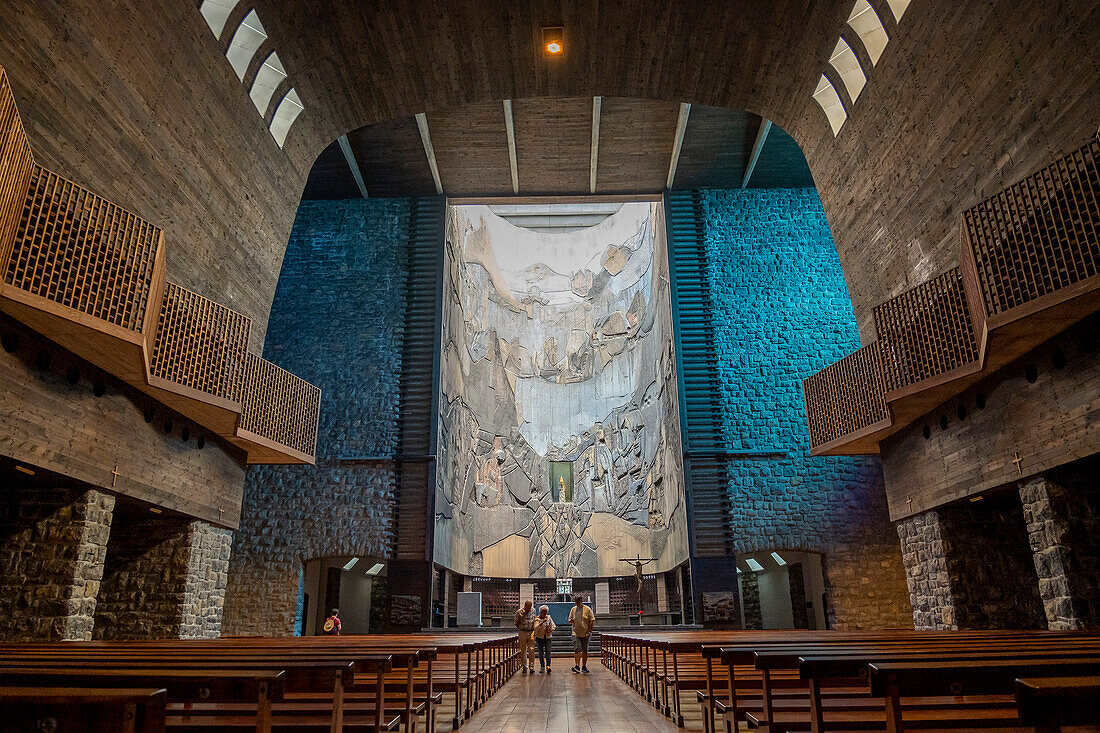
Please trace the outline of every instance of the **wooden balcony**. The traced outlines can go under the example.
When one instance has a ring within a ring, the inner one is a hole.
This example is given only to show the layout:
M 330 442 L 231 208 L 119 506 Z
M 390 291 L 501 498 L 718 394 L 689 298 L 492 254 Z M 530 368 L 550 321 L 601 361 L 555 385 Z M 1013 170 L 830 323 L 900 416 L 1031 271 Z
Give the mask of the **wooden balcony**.
M 962 248 L 959 267 L 875 307 L 874 316 L 878 340 L 806 379 L 803 383 L 812 455 L 851 455 L 876 453 L 882 439 L 914 422 L 983 377 L 999 369 L 1100 308 L 1100 141 L 1095 140 L 965 212 L 962 218 Z M 873 377 L 869 348 L 878 353 L 882 378 Z M 881 400 L 887 415 L 873 409 Z
M 35 163 L 4 71 L 0 67 L 0 273 L 0 309 L 64 347 L 245 450 L 249 463 L 314 463 L 320 390 L 247 351 L 252 319 L 166 280 L 164 235 L 160 228 Z

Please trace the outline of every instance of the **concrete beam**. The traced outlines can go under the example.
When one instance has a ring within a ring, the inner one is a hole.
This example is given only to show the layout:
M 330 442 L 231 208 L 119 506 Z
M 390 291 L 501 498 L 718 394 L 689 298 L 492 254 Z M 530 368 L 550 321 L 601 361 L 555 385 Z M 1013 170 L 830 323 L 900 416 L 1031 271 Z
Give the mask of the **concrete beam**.
M 512 99 L 504 99 L 503 104 L 509 154 L 510 170 L 513 192 L 518 195 L 518 168 L 512 103 Z
M 741 185 L 742 189 L 746 188 L 758 161 L 769 131 L 772 126 L 772 122 L 766 118 L 761 118 L 756 137 L 744 175 Z
M 431 141 L 428 125 L 425 113 L 417 113 L 415 117 L 436 189 L 437 194 L 443 195 L 443 190 L 433 147 Z
M 681 103 L 673 142 L 668 174 L 666 182 L 666 189 L 671 189 L 674 183 L 676 171 L 688 120 L 691 105 L 688 103 Z
M 358 164 L 348 139 L 346 135 L 341 135 L 338 139 L 339 145 L 355 181 L 364 199 L 369 198 L 367 189 Z
M 593 97 L 591 150 L 590 163 L 590 193 L 596 193 L 599 137 L 602 102 L 602 96 Z

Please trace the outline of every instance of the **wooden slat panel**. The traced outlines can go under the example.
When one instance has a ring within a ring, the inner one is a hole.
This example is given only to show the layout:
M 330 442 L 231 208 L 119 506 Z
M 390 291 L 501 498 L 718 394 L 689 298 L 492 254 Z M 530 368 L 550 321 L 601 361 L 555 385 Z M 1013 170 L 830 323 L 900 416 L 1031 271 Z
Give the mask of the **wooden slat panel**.
M 963 245 L 969 247 L 985 307 L 989 316 L 996 316 L 1094 276 L 1100 271 L 1100 174 L 1098 167 L 1100 140 L 1094 139 L 1086 145 L 965 212 L 966 238 Z
M 32 154 L 5 70 L 0 67 L 0 267 L 7 263 L 21 216 L 33 169 Z
M 811 447 L 822 445 L 859 431 L 890 417 L 885 401 L 885 389 L 881 359 L 881 344 L 877 340 L 804 380 L 803 384 Z
M 654 100 L 616 98 L 607 97 L 602 100 L 596 193 L 612 193 L 663 190 L 666 179 L 679 110 L 679 104 Z
M 410 117 L 364 127 L 348 133 L 348 139 L 360 167 L 369 195 L 373 197 L 401 197 L 423 195 L 435 195 L 436 190 L 415 120 Z
M 883 371 L 887 391 L 898 390 L 976 362 L 978 350 L 960 270 L 955 268 L 940 276 L 907 291 L 875 308 L 874 318 L 882 350 Z
M 68 180 L 35 164 L 5 278 L 6 284 L 130 330 L 141 331 L 154 279 L 155 261 L 161 238 L 160 229 Z
M 460 108 L 427 113 L 429 128 L 444 191 L 449 195 L 500 194 L 511 195 L 512 191 L 507 135 L 504 119 L 504 110 L 501 102 L 489 102 Z
M 691 109 L 678 163 L 673 189 L 680 190 L 739 187 L 743 177 L 744 169 L 754 138 L 759 118 L 745 111 L 695 105 Z
M 310 456 L 315 455 L 321 390 L 301 378 L 254 354 L 248 354 L 241 398 L 242 409 L 240 428 Z
M 556 98 L 516 99 L 513 104 L 520 192 L 537 193 L 544 192 L 589 194 L 592 111 L 592 98 Z
M 252 319 L 173 283 L 168 283 L 151 356 L 150 372 L 155 376 L 223 398 L 237 400 L 242 392 L 246 354 Z

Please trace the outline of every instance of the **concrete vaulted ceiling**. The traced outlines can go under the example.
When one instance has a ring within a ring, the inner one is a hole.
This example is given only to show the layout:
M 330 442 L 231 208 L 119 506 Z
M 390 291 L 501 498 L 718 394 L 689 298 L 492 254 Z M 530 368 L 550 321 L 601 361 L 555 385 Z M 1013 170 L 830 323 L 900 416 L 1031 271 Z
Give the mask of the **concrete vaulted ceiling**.
M 24 0 L 0 23 L 0 63 L 7 68 L 33 143 L 45 163 L 163 226 L 181 245 L 168 263 L 169 274 L 211 298 L 231 302 L 254 319 L 253 339 L 261 340 L 293 216 L 314 163 L 335 139 L 366 126 L 393 125 L 393 145 L 415 146 L 414 118 L 422 113 L 441 142 L 440 173 L 462 190 L 461 135 L 500 164 L 507 152 L 476 123 L 510 98 L 520 126 L 525 106 L 547 98 L 649 100 L 746 112 L 772 121 L 801 147 L 828 217 L 864 339 L 873 340 L 872 306 L 957 264 L 958 218 L 962 211 L 1080 145 L 1096 131 L 1100 93 L 1100 6 L 1093 0 L 1058 3 L 912 1 L 899 22 L 888 0 L 869 1 L 883 31 L 868 44 L 850 22 L 855 0 L 696 0 L 688 3 L 659 0 L 435 0 L 241 0 L 216 39 L 199 11 L 200 0 L 115 0 L 110 3 L 37 3 Z M 280 146 L 270 133 L 275 102 L 261 115 L 243 82 L 257 78 L 261 62 L 253 58 L 242 80 L 225 59 L 233 31 L 254 10 L 266 33 L 260 51 L 275 51 L 286 76 L 272 94 L 275 101 L 293 89 L 304 108 Z M 825 79 L 847 116 L 836 135 L 814 95 Z M 540 32 L 545 26 L 562 26 L 565 53 L 553 61 L 540 55 Z M 856 61 L 866 81 L 848 90 Z M 442 119 L 458 110 L 469 116 L 448 127 Z M 568 173 L 580 179 L 580 145 Z M 395 168 L 390 186 L 415 174 Z M 519 176 L 539 171 L 529 163 Z
M 506 106 L 500 102 L 482 103 L 453 110 L 442 110 L 423 115 L 443 192 L 452 197 L 557 194 L 654 194 L 666 187 L 675 155 L 673 188 L 812 187 L 814 182 L 800 149 L 788 134 L 758 116 L 743 111 L 695 105 L 685 112 L 687 123 L 683 134 L 678 136 L 679 105 L 668 101 L 609 98 L 550 98 L 510 101 L 514 129 L 510 139 L 506 121 Z M 369 196 L 436 195 L 437 189 L 417 122 L 405 119 L 369 125 L 347 134 L 348 151 L 336 140 L 323 151 L 313 166 L 302 197 L 306 199 L 353 198 L 362 195 L 353 170 L 359 170 Z M 513 182 L 510 146 L 515 148 L 515 177 Z

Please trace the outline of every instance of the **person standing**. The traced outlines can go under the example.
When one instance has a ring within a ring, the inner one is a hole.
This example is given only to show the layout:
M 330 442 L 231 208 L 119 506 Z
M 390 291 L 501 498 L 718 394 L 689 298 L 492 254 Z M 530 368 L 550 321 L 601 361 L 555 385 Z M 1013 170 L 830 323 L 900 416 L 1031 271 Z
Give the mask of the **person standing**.
M 572 630 L 575 664 L 572 668 L 573 673 L 589 673 L 587 666 L 589 637 L 594 624 L 595 618 L 591 608 L 583 604 L 581 595 L 574 596 L 575 607 L 570 610 L 569 619 Z
M 520 652 L 523 663 L 522 674 L 534 673 L 535 653 L 532 639 L 535 621 L 535 615 L 533 609 L 533 604 L 532 600 L 528 600 L 516 611 L 514 620 L 519 636 Z M 529 659 L 530 670 L 528 665 Z
M 533 633 L 537 648 L 540 665 L 540 673 L 551 673 L 551 638 L 556 626 L 553 620 L 548 614 L 549 610 L 548 606 L 544 605 L 539 608 L 539 615 L 535 618 Z
M 340 635 L 342 626 L 338 609 L 334 608 L 331 611 L 331 615 L 326 619 L 323 625 L 323 633 L 326 635 Z

